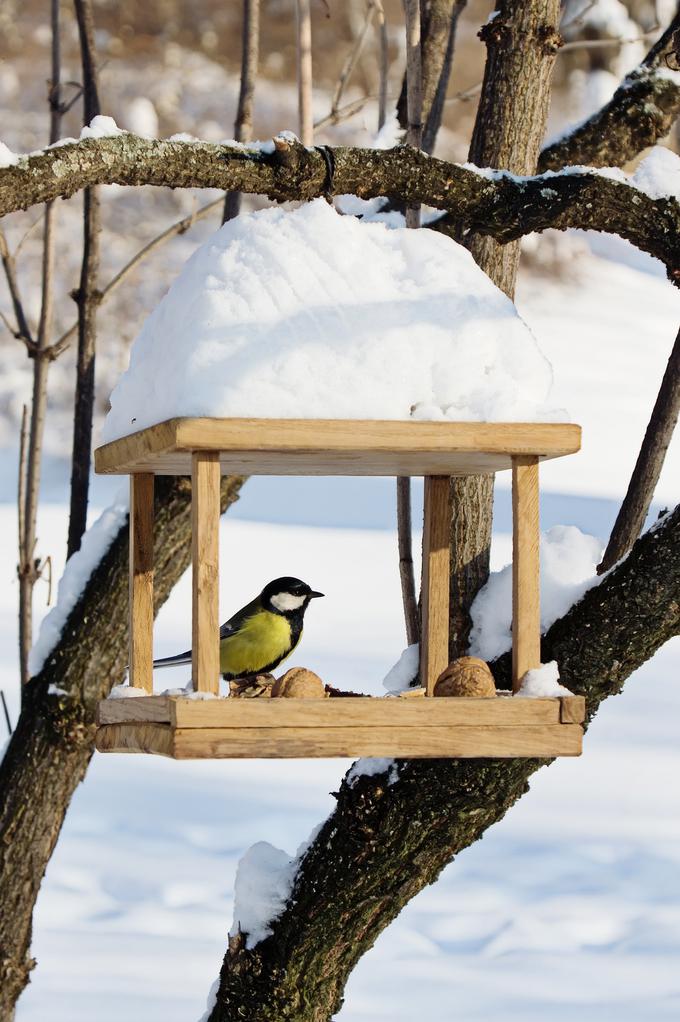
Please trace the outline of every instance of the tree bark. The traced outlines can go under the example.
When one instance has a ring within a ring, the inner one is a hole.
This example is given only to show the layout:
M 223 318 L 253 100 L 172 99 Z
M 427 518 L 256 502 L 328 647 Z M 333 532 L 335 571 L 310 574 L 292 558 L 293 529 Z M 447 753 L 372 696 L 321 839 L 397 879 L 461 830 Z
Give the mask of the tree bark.
M 482 28 L 480 35 L 488 51 L 481 97 L 469 153 L 469 161 L 477 166 L 509 170 L 515 174 L 526 175 L 535 173 L 541 142 L 545 131 L 550 99 L 550 80 L 555 59 L 562 41 L 558 29 L 560 10 L 559 0 L 534 0 L 530 3 L 515 3 L 510 0 L 498 0 L 495 17 Z M 492 238 L 475 237 L 470 247 L 475 259 L 506 294 L 513 297 L 519 257 L 518 244 L 500 245 Z
M 96 317 L 99 300 L 98 289 L 100 216 L 98 190 L 94 187 L 85 189 L 83 205 L 83 255 L 79 287 L 75 295 L 78 308 L 78 348 L 75 395 L 69 527 L 67 543 L 67 558 L 80 548 L 82 537 L 86 530 L 91 459 L 92 426 L 95 392 Z M 91 0 L 74 0 L 74 4 L 79 34 L 83 82 L 83 121 L 86 126 L 100 113 L 95 42 L 95 29 Z
M 253 104 L 259 57 L 259 38 L 260 0 L 243 0 L 242 50 L 240 87 L 234 133 L 235 140 L 241 142 L 251 140 L 253 127 Z M 241 201 L 241 192 L 228 192 L 225 197 L 223 216 L 223 223 L 239 215 Z
M 559 42 L 557 27 L 560 11 L 560 0 L 534 0 L 530 3 L 516 4 L 499 0 L 494 18 L 479 32 L 488 49 L 483 85 L 469 153 L 469 160 L 478 166 L 492 166 L 523 175 L 533 174 L 547 120 L 550 90 L 550 78 Z M 470 609 L 475 596 L 488 579 L 492 528 L 494 476 L 469 476 L 452 480 L 452 507 L 450 579 L 451 606 L 449 646 L 452 659 L 466 654 L 471 626 Z M 518 243 L 502 245 L 491 239 L 472 232 L 467 241 L 474 258 L 495 284 L 513 299 L 520 252 Z
M 643 528 L 665 458 L 680 412 L 680 331 L 676 338 L 628 488 L 620 509 L 601 563 L 598 567 L 598 573 L 602 574 L 628 553 Z
M 621 166 L 668 134 L 680 111 L 680 75 L 671 71 L 680 67 L 680 10 L 672 20 L 668 28 L 649 52 L 642 63 L 623 80 L 611 101 L 585 121 L 542 150 L 538 164 L 539 171 L 558 170 L 565 165 L 610 166 Z
M 223 963 L 217 1000 L 209 1022 L 261 1022 L 272 1019 L 300 1022 L 326 1022 L 339 1010 L 347 977 L 362 955 L 414 895 L 432 882 L 457 853 L 479 839 L 527 791 L 528 777 L 547 762 L 543 760 L 400 760 L 397 780 L 388 782 L 386 773 L 343 782 L 337 797 L 337 805 L 301 861 L 291 896 L 270 937 L 248 950 L 243 935 L 233 940 Z M 630 673 L 680 630 L 680 506 L 656 530 L 640 538 L 629 558 L 550 629 L 543 639 L 543 658 L 558 658 L 565 685 L 586 696 L 589 718 L 604 698 L 619 691 Z M 492 665 L 501 683 L 510 686 L 510 654 Z
M 28 683 L 20 717 L 0 767 L 0 886 L 3 908 L 0 914 L 0 1020 L 11 1020 L 16 1001 L 28 981 L 34 963 L 30 955 L 31 915 L 41 882 L 75 788 L 83 778 L 93 751 L 96 705 L 123 677 L 127 660 L 128 562 L 128 527 L 122 529 L 91 576 L 42 672 Z M 190 562 L 190 485 L 187 480 L 159 477 L 156 482 L 154 547 L 155 551 L 155 610 L 159 609 Z M 231 477 L 222 481 L 221 502 L 223 511 L 236 499 L 243 479 Z M 51 694 L 56 688 L 65 694 Z
M 309 200 L 323 195 L 352 193 L 364 198 L 387 196 L 407 202 L 420 202 L 448 212 L 456 229 L 488 235 L 504 243 L 547 228 L 566 229 L 572 227 L 616 233 L 666 264 L 670 279 L 680 283 L 680 204 L 674 199 L 652 199 L 627 184 L 593 172 L 568 171 L 553 177 L 534 176 L 520 179 L 501 173 L 487 175 L 399 146 L 387 151 L 340 146 L 331 150 L 334 163 L 332 186 L 329 190 L 328 165 L 321 152 L 277 136 L 273 154 L 202 143 L 149 140 L 128 134 L 111 138 L 87 139 L 22 159 L 18 164 L 0 170 L 0 216 L 60 196 L 69 196 L 87 185 L 98 183 L 176 187 L 206 187 L 263 194 L 276 201 Z

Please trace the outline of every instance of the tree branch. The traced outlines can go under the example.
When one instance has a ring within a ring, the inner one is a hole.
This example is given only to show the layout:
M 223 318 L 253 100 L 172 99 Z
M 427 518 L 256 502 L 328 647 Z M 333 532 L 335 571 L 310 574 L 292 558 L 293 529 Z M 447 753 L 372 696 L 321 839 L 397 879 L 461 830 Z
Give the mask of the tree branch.
M 680 412 L 680 332 L 678 332 L 632 475 L 601 563 L 598 567 L 598 574 L 604 573 L 626 555 L 641 532 L 651 504 L 656 486 Z
M 623 80 L 610 102 L 559 140 L 546 146 L 539 155 L 538 170 L 559 169 L 565 165 L 620 166 L 668 134 L 680 111 L 680 74 L 677 70 L 680 57 L 680 11 L 678 11 L 668 27 L 640 65 Z
M 248 951 L 243 938 L 233 941 L 223 964 L 218 1000 L 209 1022 L 271 1018 L 324 1022 L 339 1009 L 346 980 L 354 965 L 413 896 L 436 879 L 443 867 L 460 851 L 478 840 L 527 790 L 527 779 L 546 761 L 517 759 L 513 760 L 414 760 L 398 762 L 398 780 L 387 783 L 385 773 L 343 782 L 337 797 L 337 805 L 302 859 L 291 896 L 281 916 L 273 924 L 273 934 Z M 558 659 L 565 684 L 587 696 L 590 717 L 604 698 L 619 691 L 626 677 L 680 629 L 680 506 L 658 529 L 639 540 L 629 558 L 550 629 L 543 642 L 544 656 Z M 509 654 L 493 667 L 509 685 Z
M 260 0 L 243 0 L 242 46 L 240 88 L 234 131 L 235 140 L 241 142 L 252 139 L 253 105 L 259 58 L 260 10 Z M 224 201 L 223 222 L 233 219 L 240 212 L 241 196 L 240 192 L 227 192 Z
M 334 161 L 333 194 L 353 193 L 364 199 L 385 195 L 410 202 L 421 202 L 446 211 L 463 230 L 472 229 L 506 243 L 534 231 L 575 227 L 618 234 L 665 263 L 672 279 L 679 277 L 680 257 L 677 238 L 680 227 L 680 204 L 674 199 L 652 199 L 627 184 L 580 168 L 522 179 L 502 172 L 485 174 L 399 146 L 387 151 L 340 146 L 332 150 Z M 100 183 L 230 189 L 265 195 L 276 201 L 309 200 L 328 191 L 327 164 L 322 154 L 288 137 L 276 139 L 273 153 L 232 146 L 142 139 L 129 133 L 111 138 L 86 139 L 38 153 L 0 171 L 0 215 L 60 196 L 69 196 L 85 186 Z
M 78 350 L 75 397 L 69 524 L 67 546 L 67 558 L 79 549 L 86 526 L 89 492 L 95 381 L 96 318 L 99 301 L 97 286 L 99 259 L 100 211 L 97 188 L 91 186 L 85 189 L 83 212 L 83 254 L 80 281 L 75 297 L 78 307 Z M 84 124 L 88 125 L 100 112 L 95 45 L 95 30 L 91 0 L 74 0 L 74 4 L 79 34 L 83 78 Z
M 0 1019 L 11 1019 L 15 1002 L 26 985 L 34 963 L 30 957 L 31 916 L 41 880 L 59 834 L 73 792 L 84 775 L 93 751 L 96 705 L 123 676 L 127 662 L 128 568 L 128 526 L 120 531 L 88 581 L 40 675 L 32 679 L 25 688 L 26 697 L 13 736 L 0 766 L 0 888 L 3 893 L 3 910 L 0 914 Z M 190 562 L 191 491 L 187 479 L 159 477 L 156 481 L 154 544 L 155 572 L 154 584 L 155 610 L 159 609 Z M 223 511 L 237 498 L 243 479 L 230 477 L 222 479 L 221 506 Z M 63 694 L 50 695 L 50 684 Z
M 224 200 L 220 198 L 212 201 L 171 225 L 136 252 L 134 256 L 130 259 L 99 293 L 99 305 L 114 294 L 141 262 L 167 241 L 174 237 L 185 233 L 198 221 L 202 219 L 221 206 Z M 76 319 L 54 344 L 49 347 L 48 352 L 50 359 L 55 360 L 68 348 L 78 329 L 78 322 Z
M 16 274 L 16 264 L 14 256 L 10 250 L 4 232 L 0 231 L 0 257 L 2 261 L 10 297 L 16 320 L 16 330 L 11 325 L 3 315 L 6 326 L 13 336 L 22 341 L 31 355 L 34 351 L 36 346 L 25 312 Z

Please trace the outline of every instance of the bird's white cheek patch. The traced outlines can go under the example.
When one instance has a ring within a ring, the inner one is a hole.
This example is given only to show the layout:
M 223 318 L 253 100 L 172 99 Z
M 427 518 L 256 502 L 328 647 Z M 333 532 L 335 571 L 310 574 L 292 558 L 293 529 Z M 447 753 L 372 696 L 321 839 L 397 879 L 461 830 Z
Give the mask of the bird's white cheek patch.
M 274 594 L 271 599 L 272 604 L 279 612 L 289 612 L 300 608 L 305 601 L 305 596 L 298 596 L 285 592 Z

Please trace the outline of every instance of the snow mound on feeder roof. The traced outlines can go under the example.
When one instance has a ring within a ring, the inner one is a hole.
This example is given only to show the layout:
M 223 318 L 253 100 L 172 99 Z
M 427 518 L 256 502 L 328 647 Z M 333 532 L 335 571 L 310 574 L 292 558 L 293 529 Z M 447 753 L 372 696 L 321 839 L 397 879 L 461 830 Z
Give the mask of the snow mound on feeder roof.
M 114 389 L 101 437 L 106 442 L 174 416 L 239 417 L 495 420 L 528 421 L 565 418 L 547 405 L 553 371 L 512 303 L 476 265 L 466 249 L 434 231 L 393 228 L 340 215 L 322 199 L 289 211 L 278 207 L 245 214 L 227 223 L 193 254 L 166 295 L 146 321 L 132 348 L 129 367 Z

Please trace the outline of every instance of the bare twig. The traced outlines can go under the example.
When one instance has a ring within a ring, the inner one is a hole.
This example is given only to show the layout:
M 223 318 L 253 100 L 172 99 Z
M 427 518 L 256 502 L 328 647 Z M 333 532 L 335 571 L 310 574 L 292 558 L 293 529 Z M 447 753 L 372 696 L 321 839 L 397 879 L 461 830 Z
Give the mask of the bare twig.
M 99 301 L 100 305 L 113 294 L 130 275 L 142 261 L 171 238 L 184 234 L 197 222 L 221 206 L 224 200 L 220 197 L 208 203 L 189 215 L 174 223 L 139 250 L 135 254 L 108 283 L 99 294 Z M 78 329 L 78 322 L 74 321 L 71 325 L 49 349 L 49 356 L 53 360 L 59 357 L 69 346 Z
M 411 645 L 419 641 L 419 621 L 415 582 L 412 543 L 411 489 L 409 477 L 397 477 L 397 530 L 398 538 L 399 570 L 407 640 L 407 644 Z
M 372 95 L 365 95 L 354 100 L 337 109 L 336 111 L 331 111 L 325 116 L 314 123 L 315 132 L 330 124 L 337 124 L 350 119 L 363 110 L 367 103 L 376 97 Z
M 99 266 L 99 242 L 100 220 L 98 192 L 96 188 L 86 188 L 84 195 L 84 227 L 83 256 L 79 286 L 75 296 L 78 307 L 78 353 L 75 397 L 70 509 L 67 552 L 67 558 L 80 548 L 81 540 L 86 528 L 88 502 L 94 396 L 96 332 L 96 312 L 99 301 L 97 278 Z M 83 81 L 84 123 L 89 124 L 100 111 L 97 81 L 94 23 L 91 0 L 73 0 L 79 33 Z
M 6 725 L 9 736 L 11 736 L 13 732 L 7 704 L 5 696 L 3 690 L 0 690 L 0 700 L 2 704 L 4 715 Z
M 591 49 L 607 48 L 632 44 L 638 42 L 644 42 L 656 37 L 657 30 L 642 33 L 637 36 L 628 38 L 620 37 L 609 37 L 594 39 L 584 39 L 574 40 L 564 43 L 561 48 L 561 53 L 582 49 L 582 50 Z
M 32 642 L 32 605 L 34 586 L 40 575 L 39 560 L 36 556 L 37 536 L 37 519 L 42 462 L 42 453 L 47 401 L 47 389 L 49 366 L 47 351 L 53 324 L 56 205 L 51 201 L 45 204 L 42 259 L 41 306 L 36 342 L 31 353 L 34 358 L 30 426 L 26 431 L 26 419 L 22 417 L 19 475 L 19 530 L 20 538 L 18 567 L 19 585 L 19 624 L 20 674 L 23 685 L 29 679 L 28 658 Z M 60 101 L 61 54 L 60 49 L 60 15 L 59 0 L 51 0 L 51 73 L 48 95 L 50 114 L 50 144 L 54 144 L 60 136 L 63 110 Z
M 259 36 L 260 0 L 243 0 L 242 53 L 240 87 L 234 134 L 235 140 L 241 142 L 250 140 L 252 136 L 253 120 L 253 104 L 259 57 Z M 224 202 L 223 222 L 233 219 L 240 212 L 241 192 L 227 192 Z
M 25 404 L 22 409 L 22 415 L 20 429 L 20 437 L 17 496 L 18 530 L 19 550 L 23 552 L 25 544 L 25 521 L 26 499 L 26 466 L 28 431 L 28 410 Z
M 632 475 L 602 560 L 597 570 L 599 575 L 608 570 L 629 552 L 643 528 L 671 439 L 680 414 L 680 334 L 679 330 L 670 356 Z
M 305 146 L 313 146 L 312 78 L 312 44 L 310 0 L 296 0 L 297 56 L 298 102 L 299 126 L 299 133 L 300 139 Z
M 387 25 L 382 0 L 373 0 L 376 11 L 378 25 L 379 47 L 379 80 L 378 103 L 378 129 L 380 132 L 386 121 L 388 81 L 389 59 Z
M 376 6 L 373 0 L 368 0 L 363 24 L 359 33 L 354 41 L 354 43 L 343 64 L 336 84 L 331 103 L 330 117 L 334 120 L 338 110 L 345 90 L 355 69 L 372 26 L 373 18 L 376 11 Z
M 16 330 L 12 326 L 3 314 L 3 318 L 10 332 L 18 339 L 22 340 L 30 353 L 34 349 L 35 344 L 23 305 L 16 274 L 15 256 L 11 253 L 4 233 L 0 229 L 0 257 L 2 261 L 11 301 L 16 319 Z
M 596 4 L 599 0 L 588 0 L 584 6 L 572 15 L 572 17 L 562 21 L 560 25 L 560 32 L 576 24 L 581 25 L 585 24 L 585 16 Z
M 466 5 L 467 0 L 456 0 L 452 9 L 446 50 L 434 96 L 432 100 L 423 131 L 422 148 L 429 153 L 433 152 L 437 136 L 441 123 L 446 95 L 452 67 L 458 21 Z
M 407 106 L 408 122 L 406 140 L 408 145 L 416 149 L 420 149 L 422 138 L 422 84 L 420 0 L 405 0 L 406 26 L 407 90 Z M 420 222 L 420 209 L 418 204 L 408 204 L 406 210 L 406 227 L 418 227 Z
M 400 576 L 404 614 L 408 644 L 418 641 L 419 630 L 413 559 L 411 517 L 411 482 L 409 477 L 398 477 L 397 482 L 397 526 Z M 407 144 L 419 150 L 421 142 L 422 83 L 420 21 L 420 0 L 406 0 L 407 105 L 408 117 Z M 416 230 L 420 225 L 420 204 L 407 204 L 406 209 L 406 226 Z

